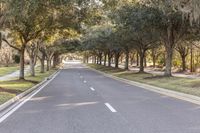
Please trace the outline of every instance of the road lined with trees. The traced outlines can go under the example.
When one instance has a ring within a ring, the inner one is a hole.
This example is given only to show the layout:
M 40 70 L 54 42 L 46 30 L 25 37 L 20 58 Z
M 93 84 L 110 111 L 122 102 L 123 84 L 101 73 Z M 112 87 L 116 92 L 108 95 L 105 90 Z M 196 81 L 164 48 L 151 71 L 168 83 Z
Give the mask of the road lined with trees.
M 199 105 L 200 105 L 200 78 L 187 78 L 173 77 L 172 72 L 179 72 L 183 74 L 199 74 L 200 70 L 200 0 L 0 0 L 0 76 L 2 77 L 11 73 L 15 75 L 19 71 L 18 79 L 12 78 L 8 80 L 0 81 L 0 132 L 7 133 L 25 133 L 29 132 L 34 133 L 103 133 L 157 133 L 199 133 L 200 115 Z M 20 95 L 34 86 L 40 84 L 34 90 L 21 99 L 15 101 L 17 95 Z M 154 72 L 162 73 L 163 75 L 147 73 L 145 67 Z M 9 101 L 13 101 L 13 98 L 15 102 L 10 106 L 6 106 Z M 84 64 L 74 61 L 74 59 L 82 60 Z M 107 73 L 108 75 L 96 72 L 97 70 Z M 48 76 L 55 74 L 52 78 Z M 91 68 L 97 69 L 94 72 Z M 64 68 L 58 71 L 60 67 Z M 26 72 L 30 73 L 28 76 Z

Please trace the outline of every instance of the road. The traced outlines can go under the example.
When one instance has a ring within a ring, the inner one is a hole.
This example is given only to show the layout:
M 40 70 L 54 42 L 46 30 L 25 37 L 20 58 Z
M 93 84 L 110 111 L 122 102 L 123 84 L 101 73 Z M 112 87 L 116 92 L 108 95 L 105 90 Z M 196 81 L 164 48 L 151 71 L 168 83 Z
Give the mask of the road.
M 12 113 L 4 120 L 0 124 L 0 133 L 200 133 L 200 106 L 187 102 L 162 95 L 117 81 L 113 79 L 104 76 L 87 68 L 80 64 L 67 64 L 68 69 L 64 69 L 46 86 L 38 93 L 17 110 Z

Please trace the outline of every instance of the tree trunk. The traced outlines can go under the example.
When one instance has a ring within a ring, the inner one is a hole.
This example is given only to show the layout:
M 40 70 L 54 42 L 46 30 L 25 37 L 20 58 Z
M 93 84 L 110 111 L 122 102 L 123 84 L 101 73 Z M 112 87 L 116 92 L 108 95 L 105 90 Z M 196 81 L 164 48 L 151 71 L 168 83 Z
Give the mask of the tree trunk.
M 50 69 L 50 61 L 51 60 L 47 59 L 47 66 L 46 71 L 49 71 Z
M 182 71 L 186 71 L 186 56 L 184 55 L 181 56 L 182 60 Z
M 190 72 L 194 72 L 193 61 L 193 49 L 191 45 L 190 56 Z
M 146 54 L 144 56 L 144 67 L 147 67 L 147 63 Z
M 107 58 L 107 54 L 105 52 L 104 57 L 104 66 L 106 66 Z
M 25 52 L 25 45 L 23 45 L 20 51 L 20 71 L 19 78 L 20 80 L 24 80 L 25 78 L 24 70 L 25 66 L 25 60 L 24 56 Z
M 40 73 L 44 73 L 45 71 L 45 64 L 44 66 L 45 59 L 40 59 L 41 66 L 40 67 Z
M 129 50 L 126 50 L 125 54 L 126 54 L 125 69 L 126 70 L 130 69 L 129 68 Z
M 156 58 L 155 54 L 156 54 L 155 48 L 153 48 L 152 51 L 152 55 L 153 67 L 154 69 L 156 66 Z
M 108 66 L 111 67 L 111 64 L 112 60 L 111 62 L 112 58 L 111 52 L 109 52 L 108 55 Z
M 40 60 L 41 65 L 40 72 L 40 73 L 44 73 L 45 71 L 45 55 L 46 54 L 42 53 L 42 56 Z
M 99 56 L 99 64 L 102 65 L 102 53 L 100 53 Z
M 166 66 L 164 76 L 170 76 L 168 77 L 172 76 L 171 70 L 172 66 L 172 61 L 173 53 L 173 49 L 171 48 L 166 48 L 166 52 L 167 50 L 166 55 L 167 53 L 166 60 L 166 64 L 165 68 Z
M 169 27 L 167 29 L 167 41 L 165 43 L 166 55 L 167 53 L 166 60 L 166 66 L 164 76 L 168 76 L 168 77 L 172 76 L 171 70 L 172 66 L 172 65 L 173 52 L 174 48 L 175 45 L 174 40 L 173 26 L 172 22 Z
M 49 64 L 49 70 L 51 68 L 52 64 L 52 59 L 50 57 Z
M 140 61 L 140 65 L 139 72 L 142 73 L 144 72 L 144 63 L 145 51 L 141 50 L 139 53 Z
M 53 68 L 57 68 L 56 67 L 59 63 L 59 54 L 55 53 L 57 54 L 54 54 L 53 59 Z
M 119 66 L 119 59 L 120 55 L 119 52 L 115 52 L 115 68 L 118 68 Z
M 136 66 L 139 66 L 139 56 L 138 51 L 136 57 L 137 55 L 137 60 L 136 58 L 137 61 Z
M 30 60 L 30 73 L 33 78 L 35 75 L 35 66 L 34 57 L 31 57 Z
M 98 64 L 98 61 L 96 55 L 95 58 L 95 64 Z

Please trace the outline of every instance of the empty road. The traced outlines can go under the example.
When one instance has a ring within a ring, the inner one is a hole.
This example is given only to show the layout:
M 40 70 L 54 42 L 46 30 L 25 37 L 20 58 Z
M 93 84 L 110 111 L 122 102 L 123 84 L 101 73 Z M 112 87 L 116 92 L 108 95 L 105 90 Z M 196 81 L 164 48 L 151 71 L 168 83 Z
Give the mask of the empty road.
M 85 67 L 80 64 L 74 63 L 66 64 L 66 69 L 61 70 L 59 74 L 47 85 L 38 93 L 34 96 L 22 106 L 14 112 L 10 114 L 7 118 L 0 123 L 0 133 L 200 133 L 200 106 L 187 102 L 162 95 L 134 86 L 106 77 Z

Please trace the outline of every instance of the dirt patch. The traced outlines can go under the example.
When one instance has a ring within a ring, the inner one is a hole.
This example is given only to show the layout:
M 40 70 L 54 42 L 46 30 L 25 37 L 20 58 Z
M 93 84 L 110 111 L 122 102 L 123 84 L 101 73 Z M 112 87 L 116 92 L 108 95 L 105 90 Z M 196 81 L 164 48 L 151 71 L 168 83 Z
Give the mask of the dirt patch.
M 34 84 L 38 84 L 39 82 L 38 81 L 28 80 L 12 80 L 8 82 L 20 82 L 18 83 L 23 82 L 29 82 Z
M 7 89 L 0 87 L 0 92 L 5 92 L 13 94 L 19 94 L 23 92 L 20 90 L 15 90 Z
M 193 83 L 191 87 L 194 88 L 200 88 L 200 82 L 195 82 L 197 83 Z

